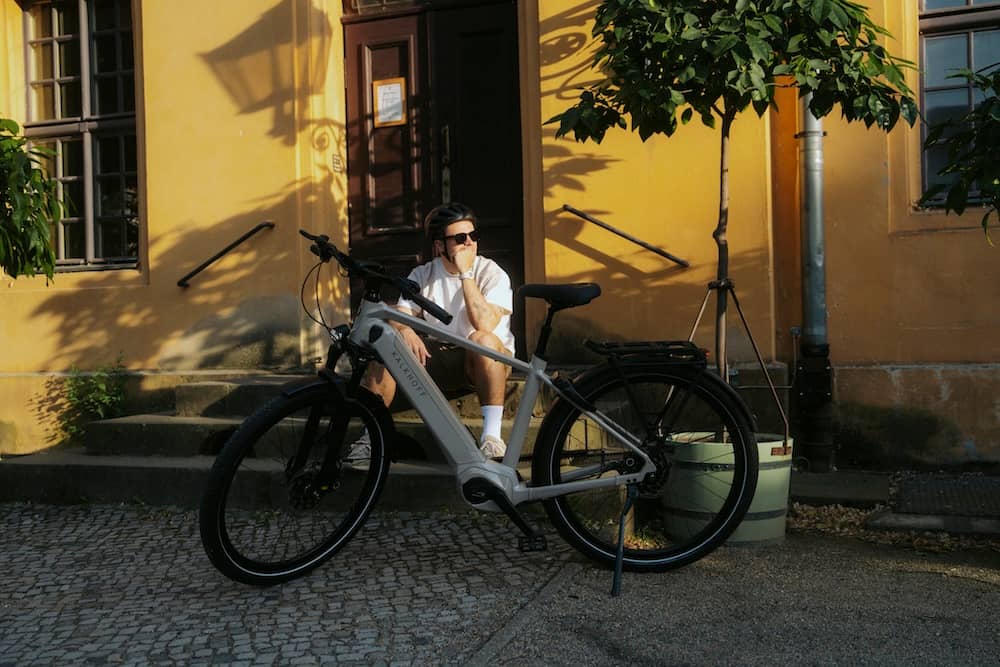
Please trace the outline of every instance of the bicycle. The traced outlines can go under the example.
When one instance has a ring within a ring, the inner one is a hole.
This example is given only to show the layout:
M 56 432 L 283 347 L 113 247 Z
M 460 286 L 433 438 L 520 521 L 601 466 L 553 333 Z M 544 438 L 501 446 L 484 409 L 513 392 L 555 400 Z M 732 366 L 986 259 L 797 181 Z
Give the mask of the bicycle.
M 545 299 L 549 308 L 529 363 L 455 336 L 429 321 L 403 313 L 381 302 L 382 286 L 390 285 L 443 323 L 452 316 L 420 295 L 417 284 L 388 274 L 379 265 L 350 258 L 323 237 L 301 231 L 319 260 L 303 281 L 301 300 L 306 313 L 326 329 L 331 340 L 325 366 L 312 378 L 292 384 L 246 419 L 224 446 L 212 467 L 200 509 L 200 532 L 207 555 L 216 568 L 235 581 L 258 585 L 276 584 L 303 575 L 335 555 L 364 524 L 385 482 L 396 437 L 392 417 L 380 398 L 361 386 L 365 370 L 373 360 L 384 364 L 435 437 L 454 472 L 461 497 L 476 510 L 504 512 L 521 531 L 522 550 L 545 549 L 545 538 L 518 508 L 524 503 L 542 501 L 552 524 L 569 544 L 594 560 L 614 568 L 618 587 L 622 570 L 661 571 L 689 564 L 718 547 L 740 523 L 753 497 L 757 476 L 757 453 L 750 411 L 734 390 L 707 369 L 705 353 L 690 342 L 586 343 L 606 360 L 571 378 L 547 375 L 546 349 L 556 311 L 585 305 L 601 294 L 599 284 L 525 285 L 518 290 L 518 304 L 529 297 Z M 396 322 L 509 365 L 524 375 L 525 381 L 502 462 L 485 459 L 474 438 L 390 323 Z M 353 325 L 330 326 L 309 312 L 304 293 L 315 271 L 318 308 L 320 268 L 334 259 L 349 278 L 364 281 L 364 297 Z M 527 480 L 521 461 L 535 400 L 544 385 L 557 397 L 539 427 Z M 345 453 L 365 428 L 371 442 L 369 460 L 345 463 Z M 685 501 L 692 484 L 701 491 L 691 507 Z M 351 370 L 335 372 L 345 358 Z

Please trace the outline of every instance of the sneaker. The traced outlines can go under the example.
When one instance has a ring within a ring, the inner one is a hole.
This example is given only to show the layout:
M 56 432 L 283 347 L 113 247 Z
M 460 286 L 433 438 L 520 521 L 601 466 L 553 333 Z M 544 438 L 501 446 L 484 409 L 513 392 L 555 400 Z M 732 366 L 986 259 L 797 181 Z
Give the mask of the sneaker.
M 371 445 L 370 438 L 367 431 L 363 431 L 358 439 L 353 442 L 349 447 L 347 452 L 343 459 L 344 462 L 357 467 L 361 467 L 368 464 L 371 458 Z
M 479 448 L 482 454 L 488 458 L 499 461 L 502 460 L 506 452 L 506 445 L 502 439 L 491 435 L 487 435 L 482 440 Z

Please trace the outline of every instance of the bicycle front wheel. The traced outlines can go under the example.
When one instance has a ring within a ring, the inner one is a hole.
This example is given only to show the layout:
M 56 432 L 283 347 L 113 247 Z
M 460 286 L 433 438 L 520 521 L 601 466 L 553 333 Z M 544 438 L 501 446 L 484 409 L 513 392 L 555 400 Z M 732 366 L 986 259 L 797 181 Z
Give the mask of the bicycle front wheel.
M 225 445 L 212 468 L 200 510 L 200 528 L 203 545 L 212 563 L 226 576 L 246 584 L 269 585 L 295 578 L 317 567 L 344 546 L 365 521 L 386 479 L 389 464 L 385 443 L 392 429 L 370 395 L 341 399 L 332 387 L 318 386 L 292 395 L 275 398 L 246 420 Z M 343 461 L 352 445 L 365 430 L 371 446 L 363 459 L 354 451 L 351 464 Z M 323 470 L 328 451 L 333 458 Z
M 599 411 L 637 437 L 658 469 L 638 486 L 639 495 L 625 519 L 623 562 L 624 569 L 658 571 L 679 567 L 699 559 L 721 544 L 741 522 L 754 495 L 757 477 L 757 451 L 753 433 L 735 394 L 714 376 L 696 368 L 625 369 L 625 379 L 612 367 L 605 367 L 581 382 L 578 391 Z M 562 400 L 553 410 L 536 448 L 532 478 L 546 485 L 620 475 L 641 465 L 634 453 L 581 411 Z M 619 528 L 627 493 L 623 486 L 611 486 L 552 498 L 545 503 L 549 517 L 566 541 L 585 554 L 606 565 L 614 564 L 619 538 Z

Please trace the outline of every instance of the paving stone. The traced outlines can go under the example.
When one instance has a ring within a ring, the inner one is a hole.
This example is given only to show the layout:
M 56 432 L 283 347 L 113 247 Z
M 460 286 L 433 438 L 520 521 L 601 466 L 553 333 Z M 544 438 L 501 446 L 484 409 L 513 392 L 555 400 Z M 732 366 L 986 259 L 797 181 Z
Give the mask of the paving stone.
M 462 664 L 511 618 L 525 598 L 537 592 L 576 555 L 560 543 L 548 552 L 524 554 L 516 550 L 516 530 L 501 516 L 478 517 L 470 514 L 375 513 L 363 531 L 338 556 L 308 576 L 264 591 L 230 582 L 212 568 L 201 547 L 195 511 L 167 508 L 147 509 L 123 505 L 47 506 L 0 503 L 0 532 L 4 541 L 5 570 L 15 574 L 0 581 L 0 626 L 17 642 L 0 640 L 0 665 L 113 664 L 290 664 Z M 468 582 L 494 582 L 497 587 L 478 595 Z M 521 570 L 522 576 L 497 575 Z

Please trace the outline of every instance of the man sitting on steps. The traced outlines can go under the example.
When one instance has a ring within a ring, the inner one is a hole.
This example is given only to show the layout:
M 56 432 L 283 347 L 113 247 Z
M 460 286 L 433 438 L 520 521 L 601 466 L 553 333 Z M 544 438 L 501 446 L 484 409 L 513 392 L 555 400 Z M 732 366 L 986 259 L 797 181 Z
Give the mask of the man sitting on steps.
M 472 209 L 459 203 L 436 206 L 425 218 L 425 227 L 433 245 L 434 259 L 413 269 L 407 278 L 420 285 L 420 294 L 453 315 L 453 321 L 445 327 L 453 333 L 513 357 L 515 341 L 509 326 L 513 299 L 510 278 L 494 261 L 478 255 L 479 232 L 476 227 L 476 216 Z M 478 395 L 483 417 L 483 428 L 479 448 L 487 458 L 502 459 L 507 447 L 500 436 L 506 383 L 511 367 L 471 351 L 418 334 L 408 326 L 393 322 L 406 344 L 445 394 L 474 390 Z M 381 364 L 371 364 L 364 385 L 381 396 L 387 406 L 391 404 L 396 392 L 396 382 Z M 401 297 L 396 307 L 403 312 L 442 324 L 411 302 Z M 365 433 L 352 447 L 347 459 L 367 459 L 370 455 Z

